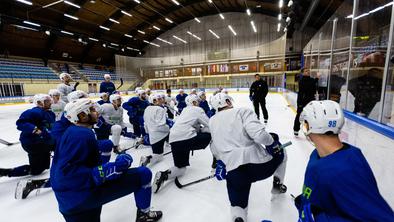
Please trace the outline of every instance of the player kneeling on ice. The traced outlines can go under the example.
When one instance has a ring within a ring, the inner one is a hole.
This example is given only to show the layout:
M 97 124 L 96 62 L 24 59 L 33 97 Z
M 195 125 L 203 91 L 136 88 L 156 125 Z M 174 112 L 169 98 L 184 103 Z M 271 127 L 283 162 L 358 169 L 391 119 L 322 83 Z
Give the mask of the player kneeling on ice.
M 119 154 L 114 162 L 101 163 L 100 158 L 97 140 L 92 130 L 93 125 L 98 122 L 98 114 L 92 101 L 88 99 L 79 99 L 69 104 L 67 112 L 67 117 L 73 124 L 64 133 L 61 140 L 60 145 L 56 148 L 51 169 L 51 184 L 58 202 L 60 211 L 67 222 L 99 222 L 102 206 L 107 203 L 120 198 L 134 192 L 137 209 L 136 222 L 147 222 L 158 221 L 162 216 L 162 211 L 150 211 L 151 193 L 151 172 L 147 167 L 129 168 L 132 163 L 132 157 L 127 154 Z
M 271 191 L 272 195 L 286 192 L 286 187 L 283 183 L 286 167 L 286 154 L 284 150 L 280 148 L 281 143 L 279 141 L 278 135 L 273 133 L 268 133 L 264 130 L 265 126 L 258 120 L 254 112 L 246 108 L 233 108 L 231 97 L 223 93 L 218 93 L 212 99 L 212 105 L 218 112 L 210 119 L 209 126 L 212 136 L 211 150 L 214 156 L 218 159 L 215 174 L 218 180 L 226 179 L 228 195 L 231 203 L 231 209 L 232 221 L 239 222 L 247 222 L 247 211 L 250 188 L 252 183 L 262 180 L 274 175 L 273 186 Z M 265 148 L 261 145 L 265 145 Z
M 108 139 L 110 134 L 112 135 L 112 141 L 115 147 L 115 151 L 119 153 L 119 152 L 123 151 L 119 148 L 120 136 L 122 135 L 126 137 L 135 138 L 133 134 L 127 131 L 127 127 L 124 126 L 123 119 L 122 97 L 117 94 L 112 94 L 110 97 L 110 103 L 106 103 L 101 106 L 101 111 L 99 119 L 96 125 L 99 128 L 94 128 L 98 140 Z
M 50 95 L 53 101 L 52 105 L 51 106 L 51 111 L 55 113 L 56 119 L 56 121 L 60 120 L 62 115 L 63 115 L 64 108 L 66 104 L 63 100 L 60 99 L 61 93 L 56 89 L 51 89 L 48 94 Z
M 29 175 L 38 175 L 50 167 L 50 153 L 54 148 L 54 142 L 50 134 L 50 131 L 55 121 L 55 115 L 51 110 L 52 98 L 46 94 L 38 94 L 34 96 L 33 101 L 36 106 L 23 112 L 17 121 L 16 120 L 17 129 L 21 131 L 20 137 L 20 141 L 23 149 L 28 153 L 29 165 L 24 165 L 14 168 L 4 169 L 0 167 L 0 176 L 16 177 Z
M 164 95 L 160 94 L 156 94 L 152 96 L 151 95 L 152 99 L 153 105 L 147 107 L 144 113 L 144 123 L 145 129 L 149 136 L 150 141 L 152 148 L 153 154 L 148 156 L 142 156 L 140 162 L 141 166 L 146 166 L 150 163 L 153 164 L 163 159 L 164 145 L 166 140 L 168 142 L 168 136 L 170 131 L 170 127 L 174 124 L 172 121 L 166 118 L 166 110 L 163 106 L 164 102 Z
M 130 98 L 127 102 L 123 103 L 122 107 L 126 110 L 129 117 L 129 121 L 133 126 L 133 130 L 134 134 L 138 137 L 142 136 L 143 138 L 146 134 L 146 133 L 144 129 L 144 121 L 143 117 L 145 109 L 149 106 L 149 102 L 147 100 L 147 95 L 145 91 L 139 88 L 136 92 L 137 96 Z
M 339 104 L 333 101 L 328 100 L 324 101 L 313 101 L 308 103 L 303 109 L 300 118 L 307 139 L 311 141 L 316 148 L 311 154 L 306 170 L 302 194 L 295 199 L 295 204 L 299 211 L 299 221 L 305 222 L 348 221 L 394 221 L 394 212 L 383 198 L 379 192 L 375 178 L 371 169 L 361 150 L 347 143 L 342 143 L 338 136 L 344 123 L 344 117 L 343 112 Z
M 154 182 L 152 186 L 154 192 L 157 192 L 165 181 L 169 179 L 173 179 L 184 174 L 188 165 L 189 167 L 189 159 L 190 151 L 194 150 L 205 149 L 211 141 L 211 136 L 209 132 L 208 124 L 209 120 L 208 117 L 200 107 L 198 102 L 199 100 L 197 95 L 190 95 L 185 99 L 187 106 L 178 117 L 170 131 L 169 140 L 171 147 L 174 163 L 175 166 L 165 171 L 158 172 L 155 176 Z

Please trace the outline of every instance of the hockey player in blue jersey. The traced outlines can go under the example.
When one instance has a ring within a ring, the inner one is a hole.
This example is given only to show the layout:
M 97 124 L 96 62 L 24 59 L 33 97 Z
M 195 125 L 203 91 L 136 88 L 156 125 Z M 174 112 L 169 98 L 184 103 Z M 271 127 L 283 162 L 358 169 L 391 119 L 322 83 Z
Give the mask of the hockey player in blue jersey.
M 185 101 L 185 100 L 188 95 L 189 94 L 184 93 L 184 91 L 185 90 L 181 89 L 180 88 L 179 93 L 176 97 L 177 105 L 178 112 L 181 113 L 182 111 L 187 105 Z
M 338 136 L 344 123 L 344 116 L 340 105 L 333 101 L 327 100 L 325 101 L 312 101 L 305 106 L 300 116 L 300 121 L 303 126 L 304 132 L 308 140 L 310 140 L 316 148 L 311 155 L 306 170 L 302 194 L 295 199 L 296 206 L 299 211 L 299 222 L 325 222 L 329 221 L 336 222 L 361 221 L 394 222 L 394 212 L 382 197 L 378 189 L 376 180 L 370 167 L 361 150 L 349 144 L 341 142 Z
M 62 137 L 59 146 L 56 148 L 51 169 L 51 184 L 58 202 L 59 210 L 67 222 L 99 222 L 102 208 L 103 205 L 110 202 L 134 192 L 134 194 L 137 210 L 136 222 L 151 222 L 158 221 L 162 216 L 162 211 L 150 211 L 151 193 L 151 172 L 147 167 L 130 168 L 133 160 L 129 154 L 122 154 L 118 155 L 114 162 L 101 163 L 100 156 L 98 150 L 98 144 L 92 129 L 93 125 L 98 122 L 98 114 L 92 101 L 88 99 L 79 99 L 68 105 L 66 117 L 73 125 L 67 128 Z
M 29 164 L 20 166 L 15 168 L 4 169 L 0 169 L 0 176 L 16 177 L 30 175 L 40 175 L 44 170 L 49 169 L 50 163 L 50 153 L 54 148 L 54 142 L 51 137 L 50 131 L 55 121 L 55 115 L 51 110 L 52 98 L 46 94 L 38 94 L 33 97 L 33 102 L 36 106 L 23 112 L 17 121 L 16 120 L 17 129 L 21 131 L 20 140 L 22 147 L 28 154 Z
M 116 88 L 113 82 L 111 82 L 111 76 L 109 74 L 105 74 L 104 77 L 104 81 L 100 84 L 100 88 L 99 92 L 102 93 L 107 93 L 108 95 L 109 96 L 113 94 L 116 90 Z
M 145 109 L 149 106 L 149 102 L 147 100 L 146 93 L 144 90 L 140 89 L 136 92 L 137 96 L 130 98 L 127 102 L 123 103 L 122 107 L 126 110 L 129 117 L 129 122 L 133 125 L 134 135 L 138 137 L 147 135 L 144 129 L 144 123 L 143 116 Z
M 203 91 L 202 91 L 197 94 L 200 100 L 199 103 L 199 105 L 204 111 L 209 118 L 213 115 L 206 99 L 206 93 Z
M 249 194 L 252 183 L 263 180 L 274 175 L 271 193 L 275 195 L 286 192 L 287 188 L 283 184 L 286 168 L 286 152 L 280 148 L 280 142 L 277 134 L 265 132 L 265 127 L 257 118 L 255 114 L 252 110 L 245 108 L 233 108 L 231 97 L 224 93 L 218 93 L 212 99 L 212 105 L 218 112 L 209 120 L 209 127 L 211 131 L 212 139 L 210 148 L 214 156 L 218 159 L 215 174 L 218 180 L 226 179 L 228 195 L 231 205 L 231 210 L 232 222 L 246 222 Z

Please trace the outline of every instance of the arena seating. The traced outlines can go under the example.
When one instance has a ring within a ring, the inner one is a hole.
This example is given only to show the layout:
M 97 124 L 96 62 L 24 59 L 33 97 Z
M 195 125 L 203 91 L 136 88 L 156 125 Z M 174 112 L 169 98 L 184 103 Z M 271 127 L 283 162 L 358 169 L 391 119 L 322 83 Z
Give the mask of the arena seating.
M 100 70 L 96 69 L 92 66 L 88 65 L 84 65 L 83 68 L 79 67 L 77 67 L 78 71 L 84 75 L 90 80 L 96 81 L 100 81 L 104 80 L 104 75 L 106 74 L 110 74 L 112 79 L 113 80 L 117 80 L 118 78 L 115 72 L 111 71 L 104 70 Z
M 9 59 L 0 58 L 0 79 L 34 79 L 49 80 L 58 79 L 58 77 L 49 67 L 45 67 L 43 62 L 36 60 Z

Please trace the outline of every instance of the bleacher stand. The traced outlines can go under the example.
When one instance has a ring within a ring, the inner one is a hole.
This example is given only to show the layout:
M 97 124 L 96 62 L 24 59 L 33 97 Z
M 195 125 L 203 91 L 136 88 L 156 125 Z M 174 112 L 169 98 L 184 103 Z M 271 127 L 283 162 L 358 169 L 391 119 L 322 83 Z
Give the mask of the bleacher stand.
M 60 78 L 48 67 L 46 67 L 42 61 L 34 60 L 10 59 L 0 58 L 0 79 L 27 79 L 50 80 L 54 80 Z
M 118 80 L 118 77 L 115 72 L 107 70 L 101 70 L 97 69 L 92 66 L 88 65 L 84 65 L 83 67 L 78 67 L 78 71 L 84 75 L 90 80 L 97 81 L 101 81 L 104 79 L 104 75 L 106 74 L 110 74 L 112 80 Z

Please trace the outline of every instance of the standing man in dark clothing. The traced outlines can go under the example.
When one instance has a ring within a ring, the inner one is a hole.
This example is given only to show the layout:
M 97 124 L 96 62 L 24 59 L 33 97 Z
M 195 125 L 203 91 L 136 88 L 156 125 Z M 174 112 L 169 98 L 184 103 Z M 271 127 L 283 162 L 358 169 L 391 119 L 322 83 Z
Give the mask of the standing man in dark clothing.
M 304 107 L 310 102 L 316 99 L 315 98 L 315 97 L 317 89 L 317 79 L 310 77 L 310 71 L 311 70 L 302 68 L 301 70 L 302 76 L 299 81 L 299 89 L 297 99 L 297 113 L 294 122 L 293 131 L 294 129 L 294 135 L 298 137 L 298 132 L 300 129 L 300 123 L 299 119 L 300 115 L 303 110 Z
M 267 123 L 268 119 L 268 112 L 266 108 L 266 104 L 265 99 L 268 93 L 268 86 L 266 81 L 262 79 L 261 78 L 259 74 L 256 74 L 255 77 L 256 81 L 253 82 L 250 88 L 250 93 L 249 97 L 252 102 L 253 100 L 254 109 L 258 119 L 260 119 L 259 106 L 260 103 L 260 107 L 261 106 L 264 118 L 264 123 Z
M 116 90 L 115 86 L 113 82 L 111 82 L 111 76 L 109 74 L 105 74 L 104 77 L 105 81 L 103 81 L 100 85 L 100 93 L 107 93 L 108 95 L 109 96 L 113 94 Z

